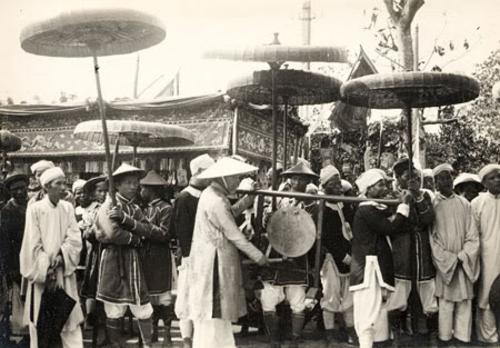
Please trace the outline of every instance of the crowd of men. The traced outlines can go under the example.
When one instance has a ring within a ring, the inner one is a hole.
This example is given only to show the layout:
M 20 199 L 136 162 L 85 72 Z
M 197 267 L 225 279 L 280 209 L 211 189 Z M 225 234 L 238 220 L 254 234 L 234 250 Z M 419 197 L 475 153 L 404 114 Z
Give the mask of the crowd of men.
M 82 325 L 86 323 L 103 330 L 106 344 L 112 347 L 124 347 L 121 321 L 128 311 L 137 319 L 142 347 L 149 347 L 159 339 L 159 320 L 163 320 L 163 347 L 172 345 L 170 331 L 172 319 L 178 319 L 184 347 L 235 347 L 232 325 L 253 310 L 246 302 L 255 302 L 271 347 L 280 348 L 284 339 L 290 340 L 289 347 L 299 347 L 308 312 L 318 311 L 328 345 L 344 341 L 364 348 L 391 338 L 397 345 L 402 334 L 437 335 L 439 344 L 466 343 L 474 339 L 489 343 L 499 342 L 500 272 L 500 164 L 487 164 L 477 174 L 463 173 L 455 177 L 454 167 L 445 163 L 430 170 L 419 170 L 407 159 L 399 160 L 392 169 L 393 178 L 381 169 L 368 169 L 353 182 L 348 182 L 334 165 L 326 165 L 317 175 L 304 160 L 279 173 L 281 191 L 362 197 L 360 204 L 326 201 L 320 225 L 318 200 L 283 197 L 277 200 L 277 208 L 296 207 L 305 210 L 316 224 L 321 226 L 321 291 L 312 298 L 307 294 L 312 282 L 315 248 L 301 257 L 282 257 L 265 237 L 257 242 L 253 238 L 257 229 L 265 229 L 274 211 L 272 199 L 266 199 L 261 214 L 254 195 L 237 196 L 237 188 L 253 191 L 259 185 L 254 180 L 257 169 L 238 156 L 215 159 L 206 154 L 191 160 L 191 182 L 174 199 L 166 194 L 167 181 L 154 171 L 147 171 L 124 163 L 112 173 L 113 187 L 109 187 L 105 176 L 75 181 L 69 194 L 65 172 L 50 161 L 41 160 L 30 168 L 40 186 L 28 196 L 29 175 L 14 171 L 8 174 L 3 183 L 11 196 L 0 211 L 0 273 L 8 286 L 0 288 L 3 301 L 7 296 L 13 310 L 2 312 L 10 318 L 12 332 L 23 337 L 20 346 L 83 347 Z M 65 316 L 60 334 L 47 337 L 40 319 L 47 293 L 54 293 L 60 289 L 76 303 Z M 397 205 L 381 204 L 379 199 L 396 198 Z M 290 314 L 279 309 L 283 302 L 289 304 Z M 179 258 L 173 259 L 173 245 L 177 245 Z M 283 259 L 278 264 L 270 261 L 277 258 Z M 250 259 L 242 267 L 242 258 Z

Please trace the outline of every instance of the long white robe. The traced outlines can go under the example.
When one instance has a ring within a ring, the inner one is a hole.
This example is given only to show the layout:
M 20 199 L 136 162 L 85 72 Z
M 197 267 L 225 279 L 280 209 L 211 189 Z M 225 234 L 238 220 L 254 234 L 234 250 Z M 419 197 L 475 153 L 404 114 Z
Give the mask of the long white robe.
M 478 256 L 479 252 L 479 238 L 477 229 L 472 220 L 472 213 L 470 203 L 464 198 L 454 194 L 448 198 L 438 193 L 435 198 L 434 203 L 435 219 L 430 240 L 434 263 L 437 271 L 436 284 L 436 296 L 449 301 L 458 302 L 465 300 L 471 300 L 474 296 L 473 284 L 479 276 Z
M 41 297 L 44 289 L 48 268 L 60 250 L 63 257 L 64 263 L 63 267 L 58 268 L 57 283 L 66 293 L 76 301 L 75 306 L 63 329 L 63 333 L 67 331 L 73 331 L 78 328 L 84 317 L 80 306 L 75 271 L 78 264 L 82 244 L 80 232 L 75 217 L 73 206 L 68 202 L 61 200 L 54 206 L 47 194 L 43 199 L 28 206 L 26 217 L 25 231 L 20 254 L 20 268 L 22 276 L 28 279 L 28 289 L 24 317 L 25 324 L 36 325 L 40 304 Z M 30 311 L 33 300 L 33 321 L 30 320 Z
M 500 274 L 500 195 L 495 196 L 488 192 L 482 193 L 471 202 L 473 216 L 473 220 L 479 232 L 481 252 L 480 254 L 481 266 L 481 275 L 478 299 L 478 304 L 481 309 L 489 309 L 488 297 L 491 286 L 496 277 Z

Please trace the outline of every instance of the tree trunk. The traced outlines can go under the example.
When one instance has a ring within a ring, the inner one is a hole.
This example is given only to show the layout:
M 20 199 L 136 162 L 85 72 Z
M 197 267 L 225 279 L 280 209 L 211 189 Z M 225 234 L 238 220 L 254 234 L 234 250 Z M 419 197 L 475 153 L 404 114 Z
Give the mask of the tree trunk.
M 412 71 L 414 66 L 413 42 L 411 32 L 411 28 L 403 28 L 399 25 L 397 25 L 396 30 L 396 38 L 395 38 L 398 49 L 399 55 L 400 64 L 403 66 L 405 71 Z

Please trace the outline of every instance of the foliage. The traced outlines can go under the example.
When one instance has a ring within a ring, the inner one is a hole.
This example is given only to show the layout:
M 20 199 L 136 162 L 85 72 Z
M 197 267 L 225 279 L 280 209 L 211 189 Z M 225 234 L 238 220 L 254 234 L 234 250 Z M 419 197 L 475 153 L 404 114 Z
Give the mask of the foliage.
M 488 58 L 478 66 L 474 75 L 480 81 L 481 89 L 479 97 L 466 107 L 455 113 L 456 122 L 442 125 L 440 133 L 429 138 L 427 157 L 429 166 L 444 162 L 448 162 L 454 166 L 456 170 L 474 172 L 487 163 L 500 161 L 500 103 L 493 100 L 491 90 L 494 83 L 500 80 L 500 48 L 490 54 Z M 448 112 L 443 118 L 452 117 Z

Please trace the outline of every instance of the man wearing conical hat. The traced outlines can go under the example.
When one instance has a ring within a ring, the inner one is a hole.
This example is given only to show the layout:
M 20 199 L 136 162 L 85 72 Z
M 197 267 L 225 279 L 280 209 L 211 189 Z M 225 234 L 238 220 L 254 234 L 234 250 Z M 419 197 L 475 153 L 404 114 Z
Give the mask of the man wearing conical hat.
M 71 203 L 61 200 L 61 196 L 65 189 L 65 176 L 61 168 L 54 167 L 45 170 L 39 179 L 42 186 L 46 193 L 43 199 L 35 202 L 28 206 L 26 214 L 26 222 L 22 245 L 19 257 L 21 274 L 28 280 L 28 290 L 26 296 L 24 318 L 29 327 L 30 333 L 30 346 L 34 348 L 38 347 L 38 333 L 37 324 L 41 303 L 42 294 L 48 289 L 62 288 L 76 303 L 64 325 L 60 335 L 63 348 L 70 348 L 83 347 L 83 340 L 80 326 L 84 319 L 80 304 L 75 271 L 78 265 L 82 244 L 80 231 L 77 224 L 73 207 Z M 51 346 L 56 346 L 58 337 L 49 337 Z
M 489 305 L 488 300 L 493 282 L 500 273 L 500 164 L 488 164 L 481 169 L 478 174 L 487 191 L 480 194 L 471 202 L 474 223 L 479 232 L 481 246 L 480 255 L 481 272 L 479 284 L 478 303 L 478 307 L 476 325 L 478 339 L 483 342 L 494 343 L 499 341 L 499 334 L 496 327 L 500 327 L 499 316 L 495 320 L 495 315 L 492 311 Z
M 151 347 L 152 323 L 153 308 L 150 302 L 146 280 L 139 255 L 141 245 L 145 239 L 151 236 L 152 227 L 137 203 L 138 199 L 139 180 L 144 174 L 143 170 L 124 163 L 113 173 L 116 196 L 116 206 L 112 207 L 112 203 L 109 195 L 98 211 L 96 237 L 103 247 L 99 271 L 99 278 L 96 299 L 103 302 L 107 320 L 106 324 L 112 347 L 123 347 L 125 343 L 120 328 L 120 320 L 125 314 L 128 307 L 137 319 L 144 347 Z
M 287 300 L 290 304 L 292 312 L 292 333 L 293 339 L 290 347 L 297 347 L 300 339 L 305 318 L 304 312 L 305 308 L 306 292 L 306 288 L 309 280 L 308 275 L 309 264 L 307 254 L 303 256 L 295 258 L 289 258 L 286 266 L 264 270 L 261 275 L 264 287 L 260 292 L 259 296 L 261 301 L 264 314 L 264 321 L 269 333 L 272 347 L 281 347 L 280 340 L 279 323 L 279 319 L 276 313 L 276 306 L 282 301 Z M 282 177 L 290 181 L 291 185 L 291 192 L 305 193 L 308 183 L 318 178 L 318 175 L 311 170 L 305 161 L 299 161 L 297 164 L 282 173 Z M 307 211 L 316 220 L 316 210 L 317 204 L 312 204 L 306 208 L 306 201 L 284 197 L 279 202 L 279 207 L 297 206 Z M 283 257 L 269 246 L 270 254 L 270 258 L 278 258 Z
M 10 199 L 1 210 L 0 214 L 1 218 L 0 231 L 0 255 L 2 255 L 4 270 L 12 287 L 12 317 L 11 321 L 12 325 L 11 329 L 13 334 L 23 337 L 23 342 L 20 344 L 29 345 L 29 335 L 22 322 L 24 307 L 21 297 L 21 288 L 22 280 L 19 263 L 19 256 L 24 232 L 28 195 L 27 190 L 29 181 L 28 176 L 23 173 L 13 171 L 8 174 L 4 182 L 6 188 L 9 192 L 11 197 Z
M 45 170 L 55 167 L 54 162 L 45 160 L 41 160 L 31 165 L 30 169 L 33 175 L 35 176 L 36 182 L 38 186 L 34 188 L 31 193 L 29 198 L 28 205 L 34 202 L 38 201 L 42 199 L 45 193 L 43 189 L 39 179 Z
M 192 346 L 193 324 L 189 318 L 187 308 L 189 291 L 188 272 L 189 258 L 194 227 L 196 214 L 199 198 L 202 192 L 210 182 L 210 181 L 197 178 L 200 174 L 216 162 L 207 154 L 203 154 L 191 160 L 190 164 L 191 178 L 188 187 L 182 190 L 174 202 L 172 217 L 172 232 L 178 241 L 182 257 L 178 277 L 177 296 L 175 304 L 175 311 L 176 315 L 179 319 L 179 326 L 184 348 L 189 348 Z
M 151 170 L 147 174 L 140 182 L 141 187 L 140 194 L 143 201 L 147 206 L 144 211 L 146 217 L 151 224 L 151 228 L 150 235 L 145 238 L 140 252 L 141 260 L 148 289 L 151 303 L 153 306 L 153 331 L 152 342 L 158 341 L 158 321 L 161 319 L 164 323 L 164 332 L 163 347 L 169 347 L 172 343 L 170 330 L 172 321 L 174 316 L 173 305 L 173 301 L 171 291 L 172 271 L 170 241 L 172 237 L 170 228 L 171 224 L 172 206 L 164 200 L 162 192 L 168 184 L 157 172 Z
M 242 175 L 255 172 L 258 168 L 227 157 L 223 157 L 199 175 L 198 179 L 208 179 L 211 183 L 201 194 L 199 199 L 189 259 L 188 275 L 189 279 L 188 316 L 194 323 L 193 348 L 234 348 L 235 344 L 232 332 L 231 322 L 236 322 L 238 318 L 246 314 L 246 308 L 242 291 L 242 280 L 239 251 L 243 252 L 252 260 L 260 265 L 268 263 L 266 257 L 254 246 L 248 241 L 236 224 L 228 197 L 236 191 Z

